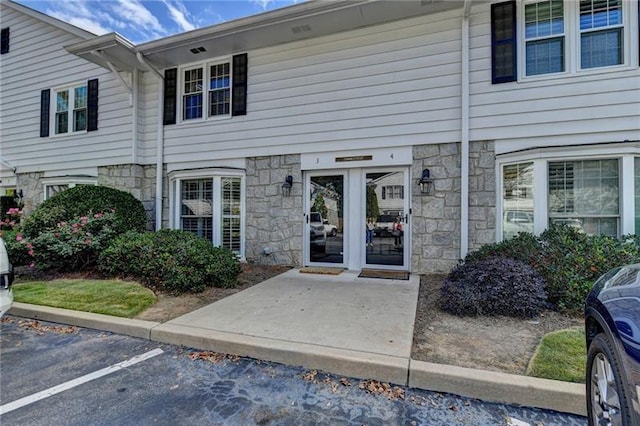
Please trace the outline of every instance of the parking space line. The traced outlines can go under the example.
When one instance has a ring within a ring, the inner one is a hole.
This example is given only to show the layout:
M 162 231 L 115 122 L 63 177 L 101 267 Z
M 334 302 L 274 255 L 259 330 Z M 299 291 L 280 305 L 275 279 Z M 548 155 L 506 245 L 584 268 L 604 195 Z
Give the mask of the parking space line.
M 156 356 L 164 352 L 162 349 L 158 348 L 140 355 L 135 356 L 130 359 L 110 366 L 94 372 L 50 388 L 34 394 L 0 406 L 0 416 L 4 414 L 46 398 L 101 377 L 115 372 Z

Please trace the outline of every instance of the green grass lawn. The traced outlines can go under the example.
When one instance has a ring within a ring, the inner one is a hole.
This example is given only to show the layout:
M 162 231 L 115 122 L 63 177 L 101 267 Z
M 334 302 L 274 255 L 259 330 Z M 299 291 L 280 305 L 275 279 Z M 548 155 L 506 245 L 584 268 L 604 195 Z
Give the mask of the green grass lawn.
M 51 281 L 39 281 L 16 283 L 13 288 L 15 301 L 20 302 L 116 316 L 121 317 L 131 318 L 156 302 L 157 298 L 152 291 L 135 282 L 127 282 L 119 280 L 93 280 L 71 279 L 60 279 Z
M 585 379 L 586 353 L 584 330 L 579 328 L 573 328 L 550 333 L 544 336 L 533 357 L 529 365 L 527 375 L 537 377 L 571 382 L 584 383 Z

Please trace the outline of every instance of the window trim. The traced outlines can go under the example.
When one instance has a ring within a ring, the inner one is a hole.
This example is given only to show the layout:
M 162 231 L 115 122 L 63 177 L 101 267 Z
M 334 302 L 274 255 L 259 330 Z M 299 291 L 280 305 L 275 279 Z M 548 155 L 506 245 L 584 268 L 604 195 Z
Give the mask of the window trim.
M 54 88 L 51 89 L 51 93 L 49 101 L 49 137 L 62 137 L 87 133 L 89 124 L 89 93 L 88 82 L 84 81 Z M 85 113 L 85 129 L 81 130 L 73 130 L 74 126 L 75 104 L 75 90 L 82 87 L 85 87 L 85 94 L 86 98 L 84 107 Z M 57 98 L 58 94 L 65 91 L 69 92 L 67 104 L 67 132 L 61 133 L 57 133 Z
M 548 212 L 548 163 L 556 161 L 582 161 L 612 159 L 618 160 L 619 172 L 619 226 L 618 230 L 619 236 L 634 233 L 635 229 L 634 191 L 634 157 L 640 157 L 640 147 L 628 144 L 620 146 L 620 151 L 612 155 L 610 145 L 600 145 L 586 146 L 578 150 L 564 147 L 541 148 L 524 152 L 518 152 L 499 154 L 497 158 L 495 171 L 496 179 L 496 208 L 495 235 L 496 241 L 503 241 L 503 229 L 502 218 L 504 214 L 504 208 L 501 189 L 503 184 L 503 166 L 533 161 L 534 165 L 534 234 L 538 235 L 547 229 L 549 219 Z
M 524 10 L 525 4 L 535 3 L 542 0 L 526 0 L 517 2 L 516 18 L 517 24 L 517 81 L 521 82 L 553 79 L 581 75 L 600 74 L 616 70 L 636 69 L 639 64 L 639 47 L 638 32 L 640 11 L 638 7 L 631 7 L 631 2 L 622 0 L 623 50 L 623 64 L 581 69 L 581 57 L 580 44 L 581 32 L 579 26 L 579 1 L 564 0 L 564 12 L 565 62 L 564 72 L 540 74 L 527 76 L 526 71 L 525 15 Z
M 181 183 L 185 180 L 210 179 L 213 181 L 212 194 L 213 198 L 212 215 L 214 219 L 212 222 L 212 239 L 211 243 L 216 246 L 222 246 L 221 235 L 223 215 L 221 199 L 222 197 L 222 178 L 240 178 L 240 206 L 241 210 L 240 219 L 240 230 L 241 234 L 240 243 L 240 250 L 237 254 L 240 260 L 245 260 L 246 252 L 246 176 L 244 170 L 218 168 L 212 169 L 186 170 L 168 173 L 170 182 L 169 189 L 169 228 L 174 229 L 181 229 Z
M 214 58 L 205 62 L 201 62 L 188 64 L 178 67 L 177 100 L 177 112 L 178 110 L 177 124 L 203 122 L 230 119 L 233 115 L 233 56 L 225 56 L 218 58 Z M 210 115 L 210 111 L 209 96 L 210 92 L 209 87 L 211 75 L 210 70 L 212 66 L 224 64 L 229 64 L 229 113 L 221 115 Z M 185 91 L 184 93 L 185 72 L 194 69 L 202 69 L 203 75 L 202 99 L 202 116 L 197 118 L 185 119 L 184 114 L 184 101 Z
M 47 194 L 47 187 L 57 185 L 67 185 L 69 189 L 74 187 L 78 185 L 91 185 L 98 186 L 97 178 L 87 177 L 77 177 L 75 178 L 71 177 L 69 178 L 46 178 L 41 180 L 43 191 L 43 201 L 48 199 Z

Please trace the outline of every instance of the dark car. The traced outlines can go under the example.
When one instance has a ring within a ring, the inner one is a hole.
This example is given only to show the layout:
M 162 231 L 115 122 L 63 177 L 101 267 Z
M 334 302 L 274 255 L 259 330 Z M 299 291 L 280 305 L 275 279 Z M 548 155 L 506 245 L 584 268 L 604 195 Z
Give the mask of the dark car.
M 600 277 L 587 297 L 585 308 L 585 326 L 587 346 L 587 358 L 586 381 L 588 417 L 590 425 L 607 425 L 640 426 L 640 263 L 615 268 Z

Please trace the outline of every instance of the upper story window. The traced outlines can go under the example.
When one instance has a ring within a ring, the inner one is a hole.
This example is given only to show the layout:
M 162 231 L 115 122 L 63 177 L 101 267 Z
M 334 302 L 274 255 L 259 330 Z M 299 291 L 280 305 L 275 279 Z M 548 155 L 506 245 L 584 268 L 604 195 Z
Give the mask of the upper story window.
M 623 43 L 624 35 L 622 0 L 581 0 L 579 21 L 580 33 L 581 69 L 623 64 Z
M 629 65 L 633 60 L 638 41 L 632 34 L 638 12 L 631 1 L 618 0 L 526 0 L 519 2 L 513 1 L 491 4 L 492 80 L 493 84 L 515 81 L 519 78 L 553 74 L 572 73 L 612 66 Z
M 558 72 L 563 72 L 565 59 L 564 13 L 563 0 L 549 0 L 540 2 L 525 4 L 525 13 L 526 67 L 526 75 L 534 75 Z
M 230 116 L 231 106 L 231 64 L 228 62 L 223 62 L 200 67 L 187 69 L 183 70 L 182 119 L 185 120 L 200 119 L 204 117 L 225 116 Z M 205 78 L 207 82 L 207 102 L 204 102 Z
M 183 97 L 183 119 L 187 120 L 191 119 L 202 118 L 203 102 L 203 69 L 201 68 L 184 70 Z
M 98 87 L 99 83 L 98 79 L 93 79 L 86 82 L 71 86 L 55 89 L 46 89 L 41 91 L 40 98 L 40 137 L 47 137 L 52 133 L 56 135 L 72 134 L 98 130 Z
M 245 52 L 233 56 L 230 60 L 226 60 L 186 66 L 179 69 L 175 68 L 166 69 L 164 73 L 164 84 L 163 125 L 172 125 L 179 121 L 201 120 L 212 117 L 220 117 L 241 116 L 247 114 L 247 92 L 248 56 Z
M 230 115 L 230 101 L 231 97 L 230 90 L 230 82 L 231 78 L 230 73 L 230 63 L 224 63 L 210 66 L 209 83 L 209 116 L 226 115 Z
M 71 132 L 87 131 L 87 86 L 83 85 L 67 89 L 55 91 L 55 134 L 63 134 Z

